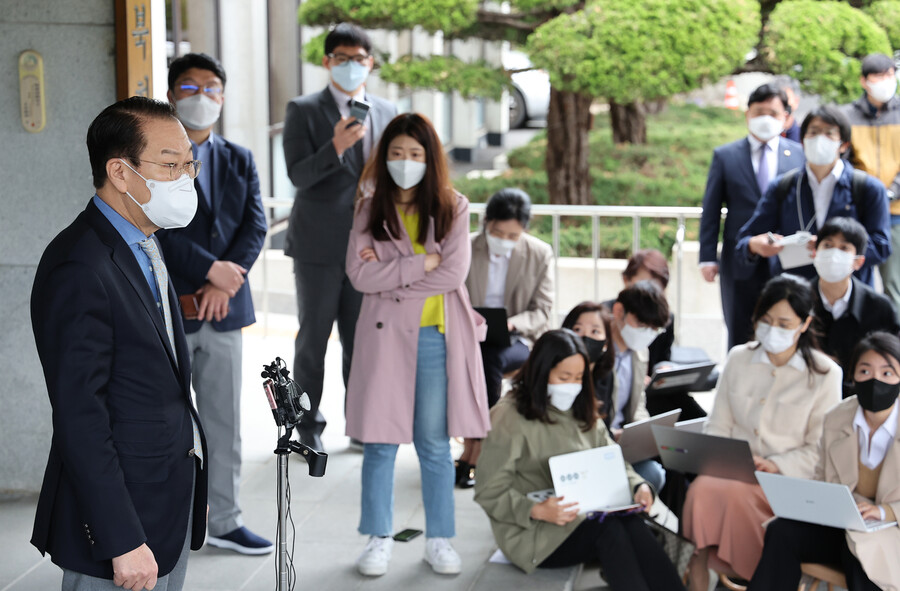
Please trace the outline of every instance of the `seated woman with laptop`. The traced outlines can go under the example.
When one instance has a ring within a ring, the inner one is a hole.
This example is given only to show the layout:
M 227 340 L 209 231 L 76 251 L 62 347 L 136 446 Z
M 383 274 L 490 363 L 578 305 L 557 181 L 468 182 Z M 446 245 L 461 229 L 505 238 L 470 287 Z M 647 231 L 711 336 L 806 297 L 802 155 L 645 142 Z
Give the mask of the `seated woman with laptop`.
M 834 362 L 818 349 L 814 335 L 809 330 L 814 299 L 811 288 L 805 280 L 789 275 L 780 275 L 769 280 L 759 297 L 753 316 L 757 341 L 735 347 L 729 352 L 719 382 L 714 405 L 704 432 L 710 435 L 745 440 L 749 444 L 757 470 L 803 478 L 813 477 L 818 457 L 817 447 L 821 434 L 825 413 L 840 401 L 842 372 Z M 688 489 L 682 520 L 684 534 L 695 543 L 698 549 L 690 564 L 690 589 L 707 591 L 709 577 L 708 568 L 750 580 L 762 553 L 764 532 L 762 524 L 774 515 L 759 485 L 709 476 L 698 476 Z
M 470 235 L 472 258 L 466 284 L 473 306 L 477 308 L 505 309 L 510 340 L 503 343 L 483 342 L 481 346 L 489 408 L 499 400 L 503 375 L 520 368 L 527 358 L 532 344 L 548 328 L 554 293 L 552 269 L 553 253 L 550 245 L 526 233 L 531 215 L 531 203 L 528 194 L 517 188 L 508 188 L 497 192 L 487 201 L 483 231 Z M 480 449 L 480 440 L 466 438 L 463 451 L 456 463 L 456 484 L 463 489 L 474 485 L 474 475 Z M 496 327 L 491 326 L 494 315 L 485 313 L 489 327 L 489 337 Z
M 588 355 L 581 338 L 570 330 L 552 330 L 538 339 L 531 354 L 514 379 L 513 388 L 491 411 L 492 429 L 483 443 L 480 464 L 482 469 L 475 485 L 475 499 L 488 515 L 497 544 L 511 562 L 529 574 L 539 567 L 555 568 L 587 562 L 599 562 L 606 581 L 614 591 L 684 590 L 683 585 L 674 567 L 652 533 L 639 516 L 633 514 L 609 513 L 591 517 L 579 513 L 578 506 L 559 496 L 539 501 L 528 494 L 553 487 L 549 458 L 560 455 L 614 444 L 603 422 L 598 420 L 590 376 Z M 651 487 L 626 463 L 627 482 L 635 502 L 647 509 L 654 499 Z
M 900 513 L 900 442 L 897 438 L 899 417 L 897 398 L 900 391 L 900 340 L 896 335 L 885 332 L 874 332 L 863 338 L 855 348 L 850 366 L 854 368 L 851 387 L 854 394 L 826 414 L 820 448 L 820 455 L 816 479 L 850 486 L 862 517 L 868 520 L 896 521 Z M 822 563 L 839 567 L 844 573 L 850 591 L 900 590 L 900 529 L 897 525 L 873 532 L 853 532 L 826 526 L 778 518 L 767 526 L 762 557 L 748 588 L 752 591 L 796 590 L 801 577 L 800 565 L 804 562 Z

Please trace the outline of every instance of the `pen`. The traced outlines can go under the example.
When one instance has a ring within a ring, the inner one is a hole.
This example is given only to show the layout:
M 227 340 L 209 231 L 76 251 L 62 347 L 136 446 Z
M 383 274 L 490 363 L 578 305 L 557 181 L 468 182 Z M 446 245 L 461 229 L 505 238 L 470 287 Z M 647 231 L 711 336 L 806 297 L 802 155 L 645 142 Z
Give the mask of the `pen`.
M 775 235 L 771 232 L 767 232 L 767 237 L 769 245 L 770 244 L 775 244 L 776 240 Z

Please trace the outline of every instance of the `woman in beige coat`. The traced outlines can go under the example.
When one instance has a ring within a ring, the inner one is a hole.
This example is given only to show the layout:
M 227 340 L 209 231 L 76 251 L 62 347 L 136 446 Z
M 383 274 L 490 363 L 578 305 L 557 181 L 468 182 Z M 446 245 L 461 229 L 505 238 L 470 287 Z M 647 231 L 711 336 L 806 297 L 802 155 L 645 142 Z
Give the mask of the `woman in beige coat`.
M 852 363 L 855 395 L 845 400 L 827 414 L 820 448 L 821 454 L 816 479 L 845 484 L 852 490 L 863 518 L 895 521 L 900 513 L 900 449 L 897 396 L 900 391 L 900 340 L 896 335 L 877 331 L 864 338 L 855 349 Z M 897 525 L 871 533 L 849 531 L 779 518 L 768 525 L 763 556 L 749 587 L 751 591 L 795 590 L 801 577 L 800 562 L 815 562 L 837 565 L 844 571 L 850 591 L 899 591 L 900 583 L 900 529 Z
M 708 434 L 748 441 L 758 470 L 803 478 L 813 478 L 818 459 L 817 449 L 826 412 L 840 401 L 842 372 L 836 364 L 819 350 L 809 329 L 814 300 L 812 290 L 806 281 L 790 275 L 782 275 L 771 279 L 763 289 L 754 312 L 757 342 L 736 346 L 730 351 L 721 375 L 713 408 L 704 432 Z M 762 552 L 764 531 L 762 525 L 773 513 L 759 485 L 700 475 L 689 487 L 683 511 L 682 524 L 685 535 L 696 543 L 698 550 L 690 567 L 690 589 L 706 591 L 708 585 L 708 566 L 717 571 L 747 579 L 752 576 Z
M 621 591 L 684 590 L 676 570 L 643 521 L 636 515 L 610 514 L 588 518 L 579 514 L 577 505 L 555 496 L 541 502 L 529 499 L 527 493 L 553 487 L 547 459 L 557 455 L 614 444 L 602 421 L 598 420 L 588 367 L 587 352 L 579 336 L 568 330 L 554 330 L 546 333 L 537 341 L 531 354 L 515 379 L 512 391 L 501 399 L 491 412 L 492 430 L 484 441 L 475 489 L 475 499 L 488 515 L 497 544 L 509 560 L 529 574 L 539 567 L 559 567 L 588 562 L 599 562 L 606 580 L 612 589 Z M 636 501 L 646 509 L 653 501 L 652 489 L 626 464 L 628 480 Z

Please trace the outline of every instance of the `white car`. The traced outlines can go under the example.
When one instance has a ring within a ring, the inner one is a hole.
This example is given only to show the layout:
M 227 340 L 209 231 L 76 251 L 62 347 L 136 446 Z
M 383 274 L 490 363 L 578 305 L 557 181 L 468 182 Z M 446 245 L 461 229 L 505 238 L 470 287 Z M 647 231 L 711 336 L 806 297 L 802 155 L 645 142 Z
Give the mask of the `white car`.
M 509 125 L 511 129 L 522 127 L 530 120 L 546 120 L 550 101 L 550 84 L 549 75 L 546 71 L 534 68 L 527 55 L 519 51 L 509 50 L 504 55 L 502 62 L 505 69 L 514 71 L 519 70 L 510 76 L 514 87 L 509 93 Z

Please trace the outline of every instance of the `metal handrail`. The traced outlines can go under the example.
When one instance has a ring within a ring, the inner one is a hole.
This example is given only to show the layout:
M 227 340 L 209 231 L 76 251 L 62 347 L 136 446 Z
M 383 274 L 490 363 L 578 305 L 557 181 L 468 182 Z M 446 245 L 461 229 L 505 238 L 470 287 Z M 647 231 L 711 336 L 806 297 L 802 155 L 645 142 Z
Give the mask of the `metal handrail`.
M 560 247 L 560 220 L 561 216 L 572 217 L 591 217 L 592 245 L 591 250 L 594 270 L 594 301 L 599 300 L 599 219 L 603 217 L 632 218 L 633 223 L 632 252 L 639 250 L 641 229 L 640 222 L 642 218 L 669 219 L 677 220 L 676 242 L 674 247 L 677 266 L 675 273 L 675 286 L 677 297 L 676 315 L 682 319 L 683 293 L 683 245 L 685 237 L 685 223 L 687 219 L 700 219 L 702 212 L 702 207 L 566 205 L 534 204 L 531 210 L 533 216 L 552 216 L 552 247 L 555 259 L 559 259 Z M 269 236 L 287 227 L 287 219 L 271 221 L 271 212 L 278 207 L 289 207 L 293 205 L 293 199 L 266 197 L 262 199 L 270 224 L 270 229 L 263 249 L 269 250 L 270 244 Z M 263 256 L 263 295 L 264 329 L 267 334 L 268 320 L 268 273 L 266 257 Z M 554 265 L 555 293 L 553 308 L 554 317 L 559 317 L 557 305 L 560 286 L 558 265 Z M 486 203 L 470 203 L 470 214 L 478 216 L 480 224 L 483 220 Z M 676 327 L 676 338 L 680 341 L 680 321 Z

